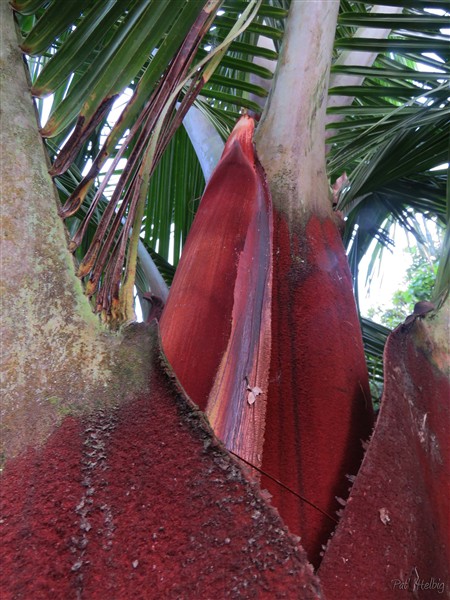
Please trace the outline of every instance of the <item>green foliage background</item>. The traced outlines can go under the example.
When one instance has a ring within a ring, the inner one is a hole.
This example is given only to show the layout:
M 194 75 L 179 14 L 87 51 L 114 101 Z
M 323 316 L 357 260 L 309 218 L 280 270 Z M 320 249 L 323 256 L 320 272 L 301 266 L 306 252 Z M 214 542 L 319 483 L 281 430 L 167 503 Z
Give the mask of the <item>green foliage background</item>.
M 437 256 L 431 256 L 428 258 L 421 253 L 418 247 L 413 247 L 407 250 L 412 257 L 412 263 L 407 269 L 402 288 L 396 291 L 392 297 L 392 305 L 386 309 L 381 308 L 368 310 L 369 317 L 379 321 L 388 328 L 393 329 L 403 322 L 407 316 L 413 313 L 415 303 L 425 301 L 431 301 L 435 284 L 439 261 Z

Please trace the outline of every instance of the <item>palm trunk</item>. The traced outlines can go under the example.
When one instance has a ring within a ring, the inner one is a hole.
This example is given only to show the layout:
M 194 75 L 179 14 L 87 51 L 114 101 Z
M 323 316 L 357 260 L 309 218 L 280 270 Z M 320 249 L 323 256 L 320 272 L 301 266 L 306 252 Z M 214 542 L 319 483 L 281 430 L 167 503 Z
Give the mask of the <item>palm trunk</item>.
M 363 453 L 360 439 L 368 439 L 372 424 L 372 409 L 360 330 L 352 289 L 351 277 L 331 204 L 325 165 L 325 119 L 328 80 L 338 8 L 338 2 L 292 2 L 274 87 L 256 136 L 257 152 L 267 175 L 274 206 L 273 282 L 271 367 L 262 469 L 314 505 L 309 504 L 268 478 L 261 480 L 273 496 L 273 501 L 291 530 L 299 534 L 311 560 L 318 565 L 321 551 L 335 525 L 339 505 L 335 497 L 346 498 L 349 485 L 346 475 L 356 475 Z
M 2 2 L 0 20 L 2 31 L 1 57 L 2 99 L 1 143 L 3 150 L 1 165 L 2 201 L 2 252 L 1 271 L 2 293 L 2 371 L 3 375 L 2 450 L 5 456 L 16 455 L 27 445 L 42 441 L 68 413 L 79 414 L 101 404 L 109 405 L 120 397 L 127 398 L 147 386 L 147 372 L 145 353 L 122 335 L 107 333 L 94 315 L 75 274 L 72 256 L 67 250 L 66 232 L 57 212 L 59 201 L 54 185 L 47 171 L 49 166 L 38 128 L 22 58 L 18 45 L 12 12 L 6 2 Z
M 193 146 L 201 167 L 206 183 L 209 181 L 224 149 L 224 144 L 219 134 L 215 128 L 205 115 L 193 105 L 183 119 L 183 124 Z

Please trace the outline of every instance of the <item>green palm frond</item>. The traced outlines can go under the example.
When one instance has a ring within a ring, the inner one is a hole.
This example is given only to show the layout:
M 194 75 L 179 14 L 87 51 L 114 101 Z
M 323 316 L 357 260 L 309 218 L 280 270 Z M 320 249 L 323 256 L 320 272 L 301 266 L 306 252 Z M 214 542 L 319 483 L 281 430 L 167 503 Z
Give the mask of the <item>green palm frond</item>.
M 346 172 L 350 183 L 342 190 L 337 207 L 348 217 L 345 238 L 355 283 L 361 258 L 378 242 L 370 263 L 374 269 L 383 247 L 391 245 L 389 228 L 394 222 L 421 238 L 413 216 L 416 211 L 447 224 L 446 173 L 430 170 L 448 161 L 450 47 L 448 34 L 448 0 L 384 0 L 381 4 L 341 0 L 329 99 L 328 169 L 331 182 Z M 82 185 L 81 170 L 92 187 L 81 190 L 86 197 L 67 220 L 71 234 L 75 234 L 95 196 L 95 188 L 103 180 L 106 166 L 117 160 L 110 170 L 111 181 L 120 179 L 124 168 L 120 156 L 128 162 L 139 142 L 129 138 L 124 148 L 125 132 L 143 129 L 142 114 L 159 82 L 165 78 L 177 52 L 205 2 L 198 0 L 154 2 L 147 0 L 76 0 L 66 7 L 51 0 L 16 0 L 13 7 L 24 12 L 18 19 L 24 35 L 23 47 L 29 54 L 30 73 L 38 107 L 51 103 L 50 117 L 43 129 L 44 135 L 53 135 L 49 148 L 63 201 Z M 259 57 L 276 61 L 282 40 L 289 0 L 263 0 L 252 23 L 228 47 L 194 102 L 225 140 L 242 110 L 260 114 L 272 79 L 272 71 L 257 64 Z M 160 161 L 150 180 L 140 226 L 133 225 L 168 283 L 175 269 L 167 262 L 177 263 L 204 184 L 192 145 L 182 129 L 168 125 L 165 131 L 167 149 L 156 152 Z M 249 7 L 250 0 L 224 0 L 192 57 L 192 65 L 208 58 L 227 37 L 240 15 Z M 385 332 L 363 321 L 363 333 L 370 369 L 381 382 L 380 364 Z M 109 201 L 100 190 L 90 223 L 76 253 L 82 261 Z M 113 101 L 127 88 L 130 97 L 116 126 L 109 118 Z M 444 255 L 439 282 L 441 296 L 449 287 L 448 264 Z M 63 154 L 59 149 L 71 129 L 78 124 Z M 259 45 L 261 35 L 273 40 L 273 50 Z M 374 56 L 367 64 L 359 64 L 356 52 Z M 144 274 L 138 270 L 137 279 L 141 289 L 147 289 Z M 176 111 L 168 108 L 168 122 L 179 122 Z M 176 99 L 181 102 L 190 92 L 186 84 Z M 124 223 L 119 218 L 118 235 Z M 73 169 L 78 169 L 77 178 L 73 179 Z
M 159 254 L 162 258 L 176 266 L 179 260 L 184 243 L 196 212 L 199 201 L 205 186 L 204 178 L 194 150 L 184 129 L 180 128 L 173 137 L 161 159 L 150 181 L 146 210 L 143 222 L 142 238 L 146 246 Z
M 390 331 L 389 329 L 369 319 L 361 318 L 361 326 L 368 370 L 371 388 L 372 397 L 374 402 L 375 408 L 377 408 L 381 399 L 384 378 L 383 367 L 383 355 L 385 343 Z
M 447 222 L 445 196 L 446 176 L 431 170 L 448 161 L 448 142 L 450 119 L 449 89 L 450 71 L 450 37 L 442 32 L 448 29 L 448 3 L 413 0 L 409 2 L 384 2 L 377 13 L 366 3 L 342 2 L 336 41 L 336 60 L 332 70 L 332 80 L 344 80 L 344 85 L 336 85 L 329 91 L 334 100 L 330 109 L 328 166 L 331 182 L 346 173 L 349 183 L 342 189 L 337 206 L 348 217 L 344 241 L 349 249 L 349 260 L 357 293 L 358 264 L 369 249 L 374 238 L 379 242 L 369 264 L 374 265 L 380 256 L 380 249 L 392 243 L 388 233 L 391 224 L 397 223 L 421 240 L 412 218 L 414 212 L 419 212 L 444 224 Z M 359 64 L 355 51 L 374 54 L 373 64 Z M 390 29 L 388 37 L 372 40 L 372 34 L 381 28 Z M 386 12 L 383 6 L 399 7 L 398 12 Z M 350 95 L 352 102 L 345 101 Z
M 81 0 L 56 13 L 54 4 L 49 4 L 23 40 L 22 49 L 32 56 L 32 93 L 40 98 L 53 93 L 52 112 L 41 133 L 60 142 L 70 127 L 75 127 L 60 152 L 55 155 L 51 173 L 59 177 L 74 163 L 81 168 L 89 153 L 93 162 L 87 174 L 60 211 L 66 220 L 78 212 L 107 159 L 114 160 L 70 244 L 73 252 L 82 245 L 93 215 L 110 178 L 117 174 L 121 158 L 127 162 L 95 233 L 88 251 L 81 261 L 79 277 L 89 276 L 86 293 L 97 296 L 97 306 L 108 313 L 114 303 L 119 304 L 121 292 L 132 301 L 131 290 L 134 276 L 133 257 L 144 217 L 144 231 L 167 258 L 171 227 L 176 223 L 174 238 L 176 263 L 190 222 L 181 206 L 186 199 L 179 189 L 173 198 L 173 210 L 167 204 L 166 197 L 155 203 L 147 189 L 148 179 L 187 110 L 205 84 L 212 82 L 204 91 L 211 103 L 232 100 L 237 111 L 243 108 L 260 108 L 247 98 L 249 93 L 265 96 L 266 91 L 241 77 L 237 84 L 226 72 L 214 75 L 220 61 L 230 64 L 238 71 L 246 72 L 244 56 L 258 54 L 242 35 L 250 27 L 250 35 L 265 33 L 276 38 L 282 35 L 276 28 L 254 21 L 262 0 L 252 0 L 234 13 L 233 1 L 226 16 L 216 13 L 220 3 L 197 0 L 154 2 L 147 0 L 102 0 L 96 3 L 89 0 Z M 129 86 L 134 93 L 97 154 L 93 154 L 115 99 Z M 276 18 L 286 13 L 268 7 L 262 9 L 264 15 Z M 217 44 L 215 48 L 208 47 L 204 35 L 211 35 L 216 29 Z M 167 170 L 166 178 L 177 174 L 178 170 Z M 122 265 L 127 274 L 120 285 Z M 177 101 L 181 103 L 177 111 L 173 110 Z M 133 226 L 130 244 L 127 236 Z M 217 24 L 211 27 L 215 17 Z
M 436 280 L 435 287 L 433 293 L 433 299 L 437 306 L 442 306 L 450 292 L 450 176 L 450 139 L 449 142 L 449 147 L 447 171 L 446 192 L 446 229 L 444 239 L 442 243 L 441 254 Z
M 381 5 L 345 1 L 341 5 L 335 48 L 336 56 L 332 72 L 332 81 L 344 81 L 343 85 L 335 83 L 330 91 L 330 109 L 328 168 L 331 182 L 345 173 L 349 181 L 342 190 L 337 207 L 347 216 L 344 242 L 347 247 L 357 302 L 359 266 L 363 257 L 371 252 L 367 274 L 368 279 L 377 270 L 384 250 L 393 249 L 392 227 L 398 225 L 414 235 L 419 245 L 427 245 L 414 217 L 417 212 L 445 226 L 448 220 L 446 212 L 446 173 L 430 170 L 448 161 L 450 52 L 449 37 L 441 32 L 448 27 L 449 2 L 387 1 Z M 367 319 L 362 319 L 363 338 L 374 397 L 380 396 L 383 378 L 382 358 L 387 329 Z M 362 65 L 355 50 L 367 55 L 374 53 L 372 63 Z M 389 33 L 381 39 L 371 39 L 381 27 Z M 398 12 L 387 12 L 386 7 L 398 7 Z M 448 277 L 443 286 L 448 290 L 450 282 Z M 443 253 L 441 265 L 447 262 Z

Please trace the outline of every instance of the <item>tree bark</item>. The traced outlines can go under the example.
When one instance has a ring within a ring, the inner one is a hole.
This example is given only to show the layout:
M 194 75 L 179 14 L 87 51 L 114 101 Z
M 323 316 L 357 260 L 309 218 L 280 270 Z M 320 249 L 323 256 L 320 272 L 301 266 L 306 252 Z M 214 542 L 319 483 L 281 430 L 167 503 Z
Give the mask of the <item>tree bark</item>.
M 339 3 L 329 0 L 317 2 L 293 2 L 287 19 L 285 36 L 271 92 L 255 137 L 257 152 L 266 172 L 273 198 L 275 208 L 287 215 L 292 222 L 303 214 L 312 212 L 321 216 L 328 216 L 331 210 L 325 160 L 325 115 L 329 74 Z
M 48 170 L 47 156 L 38 131 L 37 122 L 15 28 L 13 14 L 7 2 L 2 2 L 0 7 L 1 47 L 0 62 L 2 90 L 1 126 L 2 246 L 1 276 L 2 314 L 2 371 L 3 375 L 2 450 L 5 456 L 17 455 L 26 445 L 41 442 L 68 413 L 78 414 L 95 406 L 117 402 L 118 398 L 126 398 L 147 385 L 147 371 L 144 346 L 138 348 L 130 335 L 107 333 L 93 314 L 76 276 L 72 257 L 68 251 L 65 229 L 57 213 L 59 200 Z

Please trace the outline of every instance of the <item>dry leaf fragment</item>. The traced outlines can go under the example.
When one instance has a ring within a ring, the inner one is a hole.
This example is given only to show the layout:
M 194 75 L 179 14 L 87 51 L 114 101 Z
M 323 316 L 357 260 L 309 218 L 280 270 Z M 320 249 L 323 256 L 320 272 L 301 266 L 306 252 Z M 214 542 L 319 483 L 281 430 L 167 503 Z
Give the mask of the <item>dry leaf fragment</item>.
M 342 190 L 349 186 L 349 180 L 345 171 L 341 176 L 337 178 L 335 182 L 332 186 L 333 205 L 338 205 L 340 195 Z
M 379 508 L 379 513 L 381 522 L 385 525 L 387 525 L 389 524 L 391 520 L 388 512 L 386 508 L 381 508 L 380 510 Z
M 262 388 L 256 387 L 258 386 L 253 387 L 247 386 L 248 396 L 247 401 L 249 405 L 253 405 L 256 400 L 256 397 L 262 394 L 263 393 L 261 389 Z

